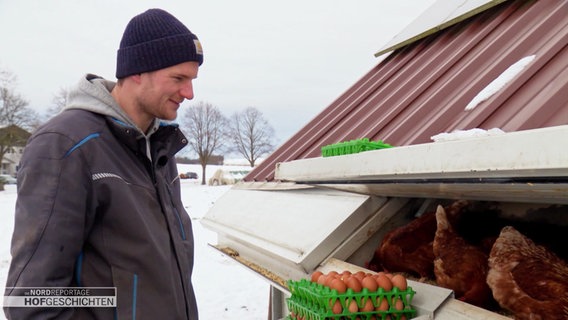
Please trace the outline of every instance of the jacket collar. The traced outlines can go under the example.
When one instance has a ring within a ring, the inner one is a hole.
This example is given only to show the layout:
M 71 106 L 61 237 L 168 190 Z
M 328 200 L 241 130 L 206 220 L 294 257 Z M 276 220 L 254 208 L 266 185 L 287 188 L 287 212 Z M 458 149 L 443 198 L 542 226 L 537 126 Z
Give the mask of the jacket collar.
M 125 145 L 134 152 L 146 154 L 146 144 L 148 140 L 150 141 L 150 153 L 152 159 L 158 159 L 161 157 L 173 158 L 175 154 L 188 144 L 188 142 L 184 134 L 182 133 L 177 124 L 169 124 L 162 122 L 156 121 L 157 125 L 153 128 L 149 140 L 136 128 L 115 118 L 110 117 L 106 117 L 106 121 L 114 135 Z

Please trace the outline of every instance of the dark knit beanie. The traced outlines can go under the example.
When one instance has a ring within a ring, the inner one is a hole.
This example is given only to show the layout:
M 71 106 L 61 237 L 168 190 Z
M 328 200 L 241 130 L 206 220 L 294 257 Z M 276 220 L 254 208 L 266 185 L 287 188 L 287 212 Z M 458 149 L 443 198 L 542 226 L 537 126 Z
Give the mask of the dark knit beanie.
M 201 45 L 198 39 L 190 30 L 171 14 L 161 9 L 151 9 L 132 18 L 125 29 L 117 56 L 116 78 L 120 79 L 130 75 L 157 70 L 189 61 L 196 61 L 201 65 L 203 61 L 203 54 Z

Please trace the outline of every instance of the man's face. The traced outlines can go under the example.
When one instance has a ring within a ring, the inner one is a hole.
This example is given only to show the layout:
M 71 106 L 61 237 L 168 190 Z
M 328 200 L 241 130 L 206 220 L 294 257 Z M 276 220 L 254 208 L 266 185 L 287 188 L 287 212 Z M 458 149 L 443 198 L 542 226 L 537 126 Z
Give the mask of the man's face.
M 194 98 L 192 81 L 197 78 L 199 66 L 197 62 L 185 62 L 180 64 L 160 70 L 140 74 L 140 85 L 138 93 L 138 102 L 139 110 L 144 118 L 158 118 L 170 121 L 176 119 L 179 106 L 186 99 L 190 100 Z

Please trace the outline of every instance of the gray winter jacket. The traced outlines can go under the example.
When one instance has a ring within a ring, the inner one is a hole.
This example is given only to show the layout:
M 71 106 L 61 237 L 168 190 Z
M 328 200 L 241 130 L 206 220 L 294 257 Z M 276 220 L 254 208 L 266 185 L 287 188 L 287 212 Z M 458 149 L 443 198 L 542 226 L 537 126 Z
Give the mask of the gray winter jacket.
M 88 74 L 69 96 L 69 106 L 32 135 L 25 149 L 18 174 L 18 196 L 16 206 L 15 227 L 11 246 L 12 258 L 6 287 L 117 287 L 117 308 L 4 308 L 7 319 L 198 319 L 196 303 L 191 278 L 193 265 L 194 247 L 191 221 L 182 204 L 180 193 L 180 187 L 174 155 L 188 143 L 176 125 L 156 124 L 151 136 L 144 135 L 122 112 L 109 93 L 115 83 Z M 5 294 L 10 295 L 12 291 L 7 289 Z

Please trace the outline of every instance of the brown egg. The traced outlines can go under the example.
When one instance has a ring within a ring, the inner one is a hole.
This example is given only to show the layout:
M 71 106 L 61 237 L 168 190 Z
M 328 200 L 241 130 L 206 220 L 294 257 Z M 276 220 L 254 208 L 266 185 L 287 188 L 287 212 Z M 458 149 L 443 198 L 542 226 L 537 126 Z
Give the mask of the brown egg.
M 387 292 L 392 290 L 393 285 L 390 279 L 384 274 L 379 274 L 375 280 L 376 280 L 378 287 L 383 289 L 383 290 Z
M 340 294 L 346 293 L 347 287 L 344 281 L 339 278 L 334 278 L 331 282 L 329 287 L 333 290 L 335 290 Z
M 356 277 L 360 280 L 358 281 L 362 281 L 362 280 L 365 276 L 366 275 L 365 272 L 361 271 L 359 271 L 355 273 L 352 275 Z
M 332 311 L 335 314 L 341 314 L 343 311 L 343 309 L 339 300 L 335 300 L 335 303 L 333 304 Z M 330 303 L 331 305 L 331 301 L 330 299 Z
M 338 272 L 336 271 L 331 271 L 327 273 L 328 278 L 330 276 L 334 277 L 338 276 Z
M 317 282 L 318 284 L 325 285 L 327 280 L 327 276 L 323 274 L 318 277 Z
M 321 271 L 316 271 L 312 273 L 311 277 L 311 281 L 313 282 L 317 282 L 318 278 L 323 274 Z
M 376 292 L 378 287 L 378 284 L 375 278 L 369 275 L 362 279 L 361 284 L 363 288 L 367 288 L 369 292 Z
M 337 275 L 336 276 L 332 275 L 326 275 L 326 280 L 324 284 L 325 286 L 330 287 L 331 287 L 331 282 L 336 279 Z
M 354 301 L 354 299 L 350 301 L 348 307 L 349 312 L 354 313 L 358 312 L 359 310 L 358 306 L 355 299 Z
M 362 286 L 360 281 L 359 280 L 356 276 L 350 276 L 345 282 L 348 288 L 352 289 L 355 292 L 359 292 L 362 290 Z
M 402 275 L 400 274 L 396 274 L 395 276 L 394 274 L 391 280 L 393 287 L 395 287 L 402 291 L 405 291 L 407 288 L 407 282 L 406 278 Z
M 363 306 L 360 310 L 362 312 L 369 312 L 374 310 L 375 308 L 373 304 L 371 299 L 370 298 L 366 300 Z
M 403 301 L 399 298 L 397 298 L 394 304 L 395 309 L 398 310 L 402 310 L 404 309 L 404 305 Z
M 387 299 L 384 297 L 379 297 L 377 298 L 377 302 L 378 306 L 374 309 L 377 311 L 388 311 L 389 309 L 389 305 Z

